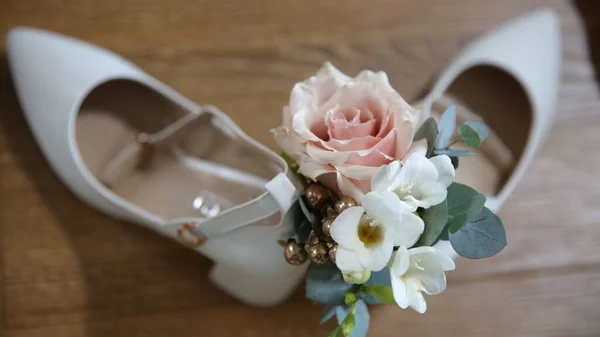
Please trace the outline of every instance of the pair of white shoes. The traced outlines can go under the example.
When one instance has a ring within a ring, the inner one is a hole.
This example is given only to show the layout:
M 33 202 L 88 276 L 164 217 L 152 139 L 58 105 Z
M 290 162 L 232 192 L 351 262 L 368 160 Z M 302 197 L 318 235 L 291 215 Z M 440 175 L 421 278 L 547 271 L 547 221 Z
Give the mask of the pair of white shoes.
M 15 28 L 8 33 L 7 53 L 18 96 L 30 126 L 46 158 L 62 180 L 73 192 L 90 205 L 112 216 L 140 224 L 191 247 L 216 262 L 209 276 L 217 285 L 243 302 L 254 305 L 273 305 L 286 299 L 302 279 L 305 268 L 286 264 L 277 240 L 291 237 L 296 209 L 293 205 L 300 193 L 288 173 L 287 164 L 279 156 L 249 137 L 222 112 L 213 106 L 202 106 L 192 102 L 121 57 L 101 48 L 67 37 L 32 28 Z M 436 106 L 459 103 L 464 117 L 481 116 L 493 131 L 482 154 L 462 161 L 457 172 L 458 179 L 488 193 L 488 207 L 497 211 L 519 181 L 549 129 L 555 105 L 559 78 L 560 54 L 560 33 L 556 15 L 550 10 L 540 10 L 512 21 L 469 45 L 444 71 L 422 103 L 436 111 Z

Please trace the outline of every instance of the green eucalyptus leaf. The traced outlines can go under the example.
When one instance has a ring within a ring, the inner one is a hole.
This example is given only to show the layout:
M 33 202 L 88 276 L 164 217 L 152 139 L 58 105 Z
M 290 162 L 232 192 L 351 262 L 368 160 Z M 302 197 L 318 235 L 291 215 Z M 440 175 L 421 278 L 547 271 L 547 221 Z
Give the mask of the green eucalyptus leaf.
M 311 210 L 306 203 L 303 196 L 298 199 L 303 214 L 310 223 L 312 228 L 318 236 L 322 236 L 323 235 L 322 228 L 322 224 L 317 215 L 313 212 Z
M 415 246 L 431 246 L 438 238 L 442 232 L 448 221 L 448 205 L 446 199 L 443 202 L 439 204 L 426 209 L 423 209 L 418 213 L 424 222 L 425 226 L 424 231 L 421 235 L 419 240 Z
M 467 121 L 462 125 L 458 127 L 458 132 L 462 140 L 470 147 L 475 149 L 480 147 L 483 140 L 487 137 L 488 133 L 488 129 L 486 125 L 482 122 L 478 121 Z
M 370 279 L 366 282 L 365 281 L 365 285 L 391 285 L 391 279 L 389 271 L 389 269 L 385 268 L 381 270 L 376 272 L 372 272 L 371 275 Z
M 449 223 L 447 224 L 446 224 L 439 237 L 438 240 L 442 240 L 447 241 L 449 240 L 449 233 L 450 223 Z
M 304 218 L 303 217 L 300 221 L 296 220 L 294 224 L 294 226 L 297 242 L 302 243 L 308 242 L 307 241 L 309 236 L 312 229 L 312 227 L 308 221 Z
M 366 337 L 369 327 L 370 321 L 370 317 L 367 305 L 362 301 L 358 301 L 355 306 L 355 326 L 351 336 L 349 337 Z
M 435 149 L 444 149 L 448 147 L 452 136 L 456 127 L 456 106 L 452 105 L 446 109 L 440 118 L 438 124 L 438 128 L 439 132 L 436 138 L 435 145 Z
M 448 149 L 436 150 L 438 149 L 434 150 L 434 154 L 439 155 L 446 155 L 450 157 L 454 157 L 471 156 L 476 155 L 476 152 L 470 151 L 460 150 Z
M 365 286 L 362 291 L 376 298 L 380 303 L 387 304 L 396 304 L 396 302 L 393 295 L 393 291 L 391 286 L 383 285 L 373 285 L 369 286 Z
M 426 139 L 427 143 L 427 149 L 426 156 L 430 157 L 433 152 L 435 145 L 436 139 L 438 135 L 438 128 L 437 123 L 434 118 L 430 117 L 423 123 L 416 133 L 414 139 L 415 141 L 423 139 Z
M 468 126 L 476 132 L 480 138 L 482 142 L 485 140 L 489 133 L 489 129 L 486 124 L 481 121 L 471 120 L 467 121 L 463 124 Z
M 459 183 L 452 183 L 448 188 L 447 198 L 448 210 L 448 215 L 450 227 L 449 230 L 451 234 L 456 232 L 466 225 L 479 214 L 480 210 L 484 207 L 485 197 L 470 187 Z
M 450 159 L 453 166 L 455 170 L 458 168 L 459 162 L 459 158 L 455 156 L 450 156 Z
M 336 308 L 336 319 L 339 325 L 341 325 L 346 316 L 353 310 L 354 306 L 342 305 L 338 305 Z
M 329 305 L 325 305 L 322 311 L 320 322 L 320 324 L 322 324 L 328 321 L 335 315 L 336 311 L 337 305 L 327 304 Z
M 321 265 L 311 263 L 308 268 L 306 283 L 306 297 L 311 300 L 319 303 L 328 304 L 345 304 L 345 293 L 350 291 L 355 286 L 344 282 L 342 274 L 335 264 L 329 263 Z
M 475 218 L 459 230 L 450 234 L 450 241 L 455 251 L 461 256 L 474 259 L 489 257 L 498 253 L 507 245 L 506 232 L 502 223 L 498 216 L 493 213 L 489 209 L 484 207 Z

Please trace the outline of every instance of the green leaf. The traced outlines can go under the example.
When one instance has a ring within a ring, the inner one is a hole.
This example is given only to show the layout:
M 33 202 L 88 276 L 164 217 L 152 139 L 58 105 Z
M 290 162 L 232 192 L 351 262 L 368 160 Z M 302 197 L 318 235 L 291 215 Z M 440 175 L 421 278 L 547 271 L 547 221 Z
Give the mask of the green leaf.
M 360 298 L 359 297 L 356 293 L 352 292 L 349 292 L 345 293 L 345 304 L 348 305 L 352 305 L 356 303 Z
M 336 311 L 336 317 L 339 325 L 342 326 L 343 321 L 347 317 L 350 312 L 354 312 L 354 328 L 350 336 L 345 337 L 366 337 L 369 326 L 370 317 L 367 305 L 362 301 L 358 301 L 355 305 L 351 306 L 337 306 Z
M 397 304 L 394 298 L 393 293 L 392 287 L 384 285 L 373 285 L 371 286 L 365 286 L 363 289 L 364 292 L 375 297 L 380 303 L 387 304 Z
M 449 223 L 447 224 L 446 224 L 439 237 L 438 240 L 443 240 L 448 241 L 449 239 L 449 233 L 450 223 Z
M 354 286 L 345 282 L 340 271 L 335 264 L 329 263 L 321 265 L 311 263 L 308 268 L 306 283 L 306 297 L 311 300 L 319 303 L 330 304 L 345 304 L 345 293 L 351 290 Z
M 391 286 L 391 278 L 389 268 L 385 268 L 377 272 L 372 272 L 371 276 L 368 281 L 364 283 L 365 286 L 378 285 Z M 364 292 L 360 292 L 360 296 L 363 301 L 368 304 L 382 304 L 376 297 Z
M 455 170 L 458 168 L 459 162 L 459 158 L 454 156 L 450 156 L 450 159 L 453 166 Z
M 431 246 L 438 238 L 442 232 L 448 221 L 448 205 L 446 199 L 441 203 L 424 210 L 419 211 L 420 216 L 424 222 L 425 226 L 424 230 L 416 246 Z
M 336 309 L 336 318 L 339 325 L 341 325 L 346 316 L 350 313 L 351 310 L 353 310 L 354 306 L 343 305 L 339 305 Z
M 456 232 L 466 225 L 479 214 L 480 210 L 484 207 L 485 197 L 470 187 L 459 183 L 452 183 L 448 188 L 447 200 L 448 206 L 448 214 L 450 227 L 449 230 L 451 234 Z
M 370 322 L 370 317 L 367 305 L 362 301 L 358 301 L 355 306 L 355 325 L 351 337 L 366 337 L 369 328 Z
M 304 218 L 300 221 L 295 221 L 294 226 L 297 242 L 302 243 L 306 243 L 310 234 L 312 227 L 309 222 L 307 222 Z
M 322 228 L 322 224 L 317 215 L 310 210 L 310 209 L 304 200 L 304 197 L 300 197 L 298 200 L 303 214 L 310 223 L 312 228 L 318 236 L 322 236 L 323 235 Z
M 451 138 L 453 134 L 456 127 L 456 109 L 455 105 L 452 105 L 446 109 L 440 118 L 438 124 L 438 128 L 439 132 L 436 138 L 435 145 L 435 149 L 445 149 L 449 146 Z
M 472 120 L 468 121 L 467 121 L 463 124 L 468 126 L 476 132 L 479 136 L 482 142 L 483 142 L 488 135 L 489 133 L 489 129 L 485 123 L 481 121 Z
M 487 137 L 488 133 L 488 129 L 486 125 L 482 122 L 478 121 L 468 121 L 458 127 L 458 132 L 462 140 L 470 147 L 475 149 L 480 147 L 483 140 Z
M 475 218 L 462 228 L 454 233 L 450 232 L 450 241 L 455 251 L 461 256 L 473 259 L 483 258 L 493 256 L 502 250 L 507 244 L 506 233 L 500 218 L 488 209 L 484 207 Z
M 341 324 L 342 330 L 344 336 L 349 337 L 351 336 L 355 326 L 355 315 L 354 310 L 353 310 L 348 313 L 348 314 L 344 319 Z
M 434 119 L 430 117 L 424 122 L 416 133 L 414 139 L 415 141 L 423 139 L 426 139 L 427 143 L 427 148 L 426 157 L 430 157 L 433 152 L 435 145 L 436 139 L 438 135 L 438 130 L 437 123 Z
M 338 337 L 342 336 L 342 327 L 343 326 L 339 325 L 327 336 L 330 337 Z
M 299 166 L 296 161 L 295 159 L 294 159 L 289 155 L 285 152 L 283 150 L 281 153 L 280 151 L 280 156 L 286 161 L 290 169 L 293 173 L 298 174 Z
M 454 157 L 471 156 L 476 155 L 476 153 L 472 151 L 459 150 L 449 149 L 437 150 L 437 148 L 434 152 L 434 154 L 439 155 L 446 155 L 450 157 Z
M 321 315 L 320 324 L 322 324 L 328 321 L 335 315 L 336 311 L 337 305 L 333 305 L 329 304 L 324 306 L 323 310 Z

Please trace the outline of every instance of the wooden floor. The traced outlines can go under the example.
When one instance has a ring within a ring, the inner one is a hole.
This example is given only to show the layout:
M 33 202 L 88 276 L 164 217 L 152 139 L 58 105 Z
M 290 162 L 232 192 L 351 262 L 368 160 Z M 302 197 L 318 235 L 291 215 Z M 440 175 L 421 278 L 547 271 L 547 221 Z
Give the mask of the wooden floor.
M 274 148 L 268 130 L 278 124 L 292 85 L 315 71 L 327 59 L 352 75 L 364 68 L 387 70 L 394 86 L 408 98 L 414 98 L 453 55 L 472 38 L 512 17 L 541 6 L 554 7 L 560 14 L 564 40 L 564 63 L 557 118 L 548 141 L 501 214 L 508 229 L 509 247 L 489 261 L 458 261 L 458 270 L 449 274 L 449 287 L 445 294 L 428 299 L 429 310 L 425 316 L 391 307 L 373 308 L 371 336 L 464 336 L 600 336 L 600 98 L 588 57 L 582 24 L 569 2 L 560 0 L 321 0 L 309 1 L 287 0 L 235 1 L 183 0 L 0 0 L 0 35 L 15 25 L 30 25 L 69 34 L 115 50 L 193 100 L 218 105 L 255 138 Z M 289 302 L 272 309 L 254 309 L 240 304 L 210 284 L 207 277 L 211 261 L 133 224 L 118 222 L 95 211 L 78 201 L 56 178 L 42 156 L 25 123 L 12 86 L 4 52 L 0 55 L 0 335 L 19 337 L 61 336 L 123 337 L 138 336 L 325 336 L 333 325 L 317 325 L 321 307 L 304 300 L 301 289 Z

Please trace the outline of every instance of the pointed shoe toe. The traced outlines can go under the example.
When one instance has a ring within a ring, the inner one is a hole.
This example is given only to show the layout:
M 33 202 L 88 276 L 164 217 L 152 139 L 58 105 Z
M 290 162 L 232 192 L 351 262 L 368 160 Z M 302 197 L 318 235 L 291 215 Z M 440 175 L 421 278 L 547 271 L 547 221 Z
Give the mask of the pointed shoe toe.
M 469 120 L 483 120 L 489 127 L 489 135 L 477 151 L 479 155 L 460 157 L 456 174 L 456 181 L 471 186 L 487 196 L 486 206 L 496 213 L 516 187 L 548 134 L 554 115 L 560 78 L 561 51 L 560 28 L 557 15 L 552 10 L 541 9 L 514 19 L 495 29 L 469 44 L 441 73 L 429 92 L 420 103 L 424 112 L 423 117 L 438 117 L 447 108 L 455 104 L 459 123 Z M 438 246 L 452 256 L 457 256 L 448 241 L 442 241 Z M 463 144 L 458 143 L 451 148 L 457 150 L 474 150 Z
M 44 155 L 61 180 L 80 198 L 93 207 L 114 217 L 134 222 L 183 244 L 215 261 L 215 266 L 210 276 L 215 284 L 244 303 L 263 306 L 273 305 L 284 301 L 300 282 L 307 266 L 292 266 L 286 263 L 277 240 L 288 239 L 293 234 L 299 191 L 285 160 L 247 135 L 225 114 L 213 106 L 195 104 L 118 55 L 94 45 L 61 35 L 36 29 L 19 27 L 11 30 L 7 36 L 7 51 L 10 68 L 20 102 L 27 120 Z
M 471 43 L 446 67 L 422 102 L 424 110 L 439 114 L 445 107 L 455 104 L 459 107 L 459 119 L 483 119 L 492 131 L 477 157 L 462 157 L 457 173 L 457 180 L 474 186 L 477 190 L 484 191 L 488 197 L 487 206 L 496 212 L 517 185 L 548 133 L 554 116 L 560 79 L 561 50 L 560 27 L 556 13 L 548 9 L 540 9 L 512 20 Z

